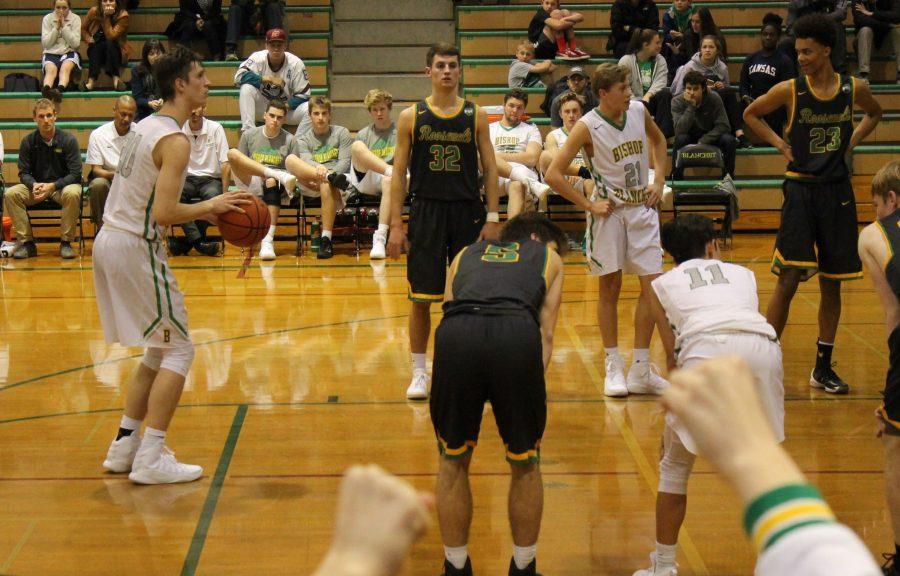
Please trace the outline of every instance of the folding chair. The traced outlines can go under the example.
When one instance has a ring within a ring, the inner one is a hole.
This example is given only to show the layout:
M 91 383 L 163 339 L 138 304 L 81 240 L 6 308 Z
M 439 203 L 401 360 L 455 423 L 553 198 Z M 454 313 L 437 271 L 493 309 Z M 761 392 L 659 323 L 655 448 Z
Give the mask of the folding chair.
M 672 183 L 674 216 L 677 220 L 679 210 L 687 207 L 702 209 L 692 211 L 704 211 L 712 207 L 721 207 L 724 212 L 723 218 L 716 220 L 721 223 L 720 233 L 723 238 L 731 240 L 733 215 L 732 210 L 732 194 L 709 185 L 709 181 L 693 186 L 688 183 L 699 178 L 685 178 L 685 169 L 713 169 L 720 180 L 726 176 L 724 158 L 720 149 L 714 146 L 697 144 L 691 144 L 680 149 L 675 156 Z M 676 179 L 674 174 L 681 174 L 680 178 Z

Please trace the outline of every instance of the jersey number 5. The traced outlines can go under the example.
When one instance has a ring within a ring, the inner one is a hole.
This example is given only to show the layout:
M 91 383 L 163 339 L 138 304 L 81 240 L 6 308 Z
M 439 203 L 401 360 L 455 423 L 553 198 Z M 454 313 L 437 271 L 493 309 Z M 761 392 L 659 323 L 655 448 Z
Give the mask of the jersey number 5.
M 452 172 L 460 172 L 460 167 L 459 163 L 461 156 L 459 147 L 455 145 L 445 145 L 435 144 L 429 147 L 429 151 L 432 155 L 432 159 L 429 165 L 429 169 L 434 172 L 439 172 L 443 171 Z
M 519 243 L 514 242 L 503 245 L 488 245 L 481 259 L 483 262 L 498 263 L 514 263 L 519 261 L 519 253 L 518 251 L 520 247 Z
M 835 151 L 840 148 L 841 140 L 840 127 L 829 127 L 827 128 L 818 127 L 810 129 L 810 154 L 821 154 L 827 151 Z M 829 142 L 825 143 L 826 139 Z
M 728 284 L 730 283 L 723 273 L 718 264 L 714 264 L 703 268 L 711 277 L 711 283 L 704 279 L 701 270 L 696 267 L 686 268 L 683 272 L 690 277 L 691 281 L 690 289 L 693 290 L 697 288 L 705 286 L 709 284 Z

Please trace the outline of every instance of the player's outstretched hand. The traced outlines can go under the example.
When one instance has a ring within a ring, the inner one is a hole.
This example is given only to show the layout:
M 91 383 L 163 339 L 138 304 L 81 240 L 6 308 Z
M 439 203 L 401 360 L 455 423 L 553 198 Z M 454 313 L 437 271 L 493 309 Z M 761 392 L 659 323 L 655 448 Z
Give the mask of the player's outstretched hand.
M 485 222 L 485 223 L 478 237 L 478 241 L 489 240 L 499 240 L 500 234 L 500 224 L 496 222 Z
M 252 195 L 247 192 L 224 192 L 224 193 L 209 200 L 210 206 L 210 213 L 215 215 L 222 214 L 229 211 L 245 212 L 240 206 L 252 203 L 251 202 Z
M 597 216 L 603 217 L 607 217 L 612 214 L 614 209 L 614 205 L 611 201 L 607 200 L 598 200 L 591 202 L 590 211 L 593 214 Z
M 365 576 L 387 576 L 399 573 L 413 543 L 424 535 L 430 523 L 429 509 L 433 503 L 433 496 L 416 490 L 409 484 L 373 465 L 351 467 L 346 473 L 341 485 L 337 509 L 334 536 L 331 548 L 315 575 L 351 574 Z
M 405 232 L 402 223 L 398 224 L 391 224 L 389 232 L 389 236 L 387 244 L 387 255 L 392 259 L 398 259 L 403 252 L 409 250 L 409 243 Z
M 653 182 L 648 185 L 647 189 L 648 195 L 644 205 L 649 208 L 655 208 L 659 203 L 661 201 L 663 189 L 663 185 Z

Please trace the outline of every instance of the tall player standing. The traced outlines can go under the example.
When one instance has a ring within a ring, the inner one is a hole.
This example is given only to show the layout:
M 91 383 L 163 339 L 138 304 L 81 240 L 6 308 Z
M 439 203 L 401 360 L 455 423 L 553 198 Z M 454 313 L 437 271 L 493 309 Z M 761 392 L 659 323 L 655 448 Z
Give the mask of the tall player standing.
M 153 69 L 164 103 L 160 111 L 134 126 L 135 135 L 123 150 L 118 171 L 107 200 L 103 226 L 92 249 L 97 304 L 107 343 L 145 347 L 145 354 L 129 385 L 119 431 L 102 466 L 115 473 L 130 472 L 129 479 L 138 484 L 158 484 L 194 481 L 202 475 L 202 467 L 179 463 L 165 443 L 167 429 L 178 403 L 195 352 L 188 332 L 184 298 L 166 261 L 163 227 L 204 218 L 214 220 L 216 216 L 249 203 L 250 194 L 229 192 L 193 205 L 179 203 L 190 153 L 190 142 L 181 129 L 192 110 L 205 105 L 210 84 L 198 55 L 180 47 L 157 62 Z M 138 433 L 143 420 L 147 422 L 143 440 Z
M 830 393 L 846 394 L 850 387 L 833 370 L 831 359 L 841 312 L 841 282 L 862 277 L 862 266 L 856 250 L 858 232 L 856 206 L 846 156 L 875 128 L 881 117 L 881 108 L 866 83 L 834 72 L 829 58 L 836 41 L 834 23 L 821 14 L 811 14 L 797 19 L 793 29 L 801 74 L 795 79 L 780 83 L 749 105 L 744 114 L 747 126 L 786 157 L 788 162 L 783 189 L 784 198 L 780 226 L 776 240 L 772 268 L 778 279 L 765 316 L 780 338 L 787 322 L 791 301 L 800 283 L 819 273 L 820 301 L 818 315 L 817 361 L 810 377 L 810 385 Z M 783 107 L 787 109 L 788 122 L 783 140 L 761 118 Z M 855 104 L 865 112 L 865 117 L 854 129 L 852 116 Z
M 391 194 L 392 204 L 388 255 L 396 260 L 404 248 L 408 248 L 407 274 L 411 304 L 409 335 L 413 366 L 413 375 L 406 398 L 421 400 L 428 398 L 428 377 L 426 369 L 426 351 L 431 328 L 430 303 L 443 301 L 447 266 L 462 248 L 478 240 L 497 239 L 499 235 L 498 192 L 498 174 L 485 111 L 458 96 L 461 68 L 459 48 L 449 44 L 439 43 L 431 47 L 426 58 L 426 74 L 431 78 L 432 94 L 401 113 L 399 117 Z M 402 213 L 407 189 L 407 170 L 409 170 L 409 191 L 413 198 L 409 216 L 409 241 L 403 227 Z M 480 198 L 478 179 L 479 156 L 481 163 L 488 214 Z
M 608 396 L 625 396 L 631 393 L 660 393 L 668 383 L 651 369 L 649 350 L 654 324 L 650 306 L 651 283 L 662 271 L 662 252 L 659 239 L 659 216 L 655 206 L 660 200 L 665 178 L 666 141 L 642 103 L 631 99 L 628 68 L 612 64 L 602 64 L 594 72 L 591 82 L 599 97 L 599 106 L 579 119 L 547 170 L 545 180 L 558 193 L 588 213 L 586 254 L 591 273 L 599 278 L 598 322 L 606 354 L 604 392 Z M 638 274 L 641 291 L 635 310 L 633 362 L 626 381 L 623 359 L 618 350 L 618 322 L 617 305 L 624 272 Z M 582 150 L 595 182 L 595 189 L 590 200 L 576 190 L 565 176 L 570 165 Z M 649 182 L 650 157 L 653 159 L 654 180 Z

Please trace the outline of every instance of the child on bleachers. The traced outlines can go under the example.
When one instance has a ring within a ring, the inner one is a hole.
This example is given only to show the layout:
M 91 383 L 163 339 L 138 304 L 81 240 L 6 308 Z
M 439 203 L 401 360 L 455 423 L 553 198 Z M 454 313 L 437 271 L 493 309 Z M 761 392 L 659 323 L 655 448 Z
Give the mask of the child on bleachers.
M 535 55 L 534 45 L 528 41 L 523 41 L 517 48 L 516 55 L 516 59 L 512 61 L 508 76 L 508 88 L 540 87 L 542 88 L 547 85 L 542 81 L 542 76 L 549 75 L 556 68 L 551 60 L 545 60 L 537 64 L 532 63 Z
M 591 56 L 576 47 L 574 26 L 583 21 L 584 15 L 560 8 L 560 0 L 541 0 L 541 6 L 536 12 L 529 25 L 528 38 L 533 43 L 536 57 L 540 59 L 583 60 Z

